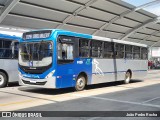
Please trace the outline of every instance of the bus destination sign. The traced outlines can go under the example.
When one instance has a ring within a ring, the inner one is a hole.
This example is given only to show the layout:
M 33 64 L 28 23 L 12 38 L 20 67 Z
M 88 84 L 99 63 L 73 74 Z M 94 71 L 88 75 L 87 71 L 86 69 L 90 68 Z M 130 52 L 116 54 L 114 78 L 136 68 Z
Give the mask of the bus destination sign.
M 64 42 L 65 44 L 65 42 L 69 43 L 73 43 L 74 42 L 74 38 L 73 37 L 65 36 L 60 36 L 59 39 L 60 42 Z
M 50 30 L 46 30 L 44 31 L 39 31 L 27 32 L 23 34 L 23 39 L 26 40 L 35 39 L 46 38 L 50 37 L 52 31 Z

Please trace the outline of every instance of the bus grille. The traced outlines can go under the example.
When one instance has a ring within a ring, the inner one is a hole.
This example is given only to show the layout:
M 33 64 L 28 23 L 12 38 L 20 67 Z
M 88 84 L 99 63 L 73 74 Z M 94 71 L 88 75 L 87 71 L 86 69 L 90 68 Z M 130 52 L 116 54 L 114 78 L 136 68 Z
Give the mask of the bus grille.
M 20 69 L 26 73 L 29 74 L 41 74 L 48 70 L 48 69 L 52 67 L 52 64 L 48 65 L 50 66 L 41 67 L 37 67 L 34 69 L 32 69 L 29 67 L 19 65 Z
M 29 81 L 22 80 L 23 82 L 23 83 L 31 85 L 45 85 L 47 81 L 43 82 L 40 82 L 32 83 Z

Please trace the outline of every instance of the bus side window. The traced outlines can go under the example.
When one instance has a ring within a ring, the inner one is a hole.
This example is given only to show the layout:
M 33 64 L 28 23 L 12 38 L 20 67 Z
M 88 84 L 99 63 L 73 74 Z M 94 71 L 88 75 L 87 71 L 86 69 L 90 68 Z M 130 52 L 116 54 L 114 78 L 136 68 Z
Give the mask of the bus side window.
M 100 58 L 104 57 L 102 55 L 102 42 L 100 41 L 92 40 L 91 43 L 91 57 Z
M 11 49 L 3 48 L 1 49 L 0 50 L 0 58 L 5 58 L 3 59 L 7 58 L 5 59 L 11 59 L 12 57 L 12 50 Z
M 0 40 L 0 48 L 4 47 L 3 46 L 3 40 Z
M 133 49 L 133 59 L 140 59 L 140 47 L 136 46 L 134 46 Z
M 115 46 L 116 58 L 124 58 L 124 45 L 122 44 L 116 43 Z
M 141 59 L 143 60 L 147 60 L 148 56 L 148 49 L 143 47 L 141 49 Z
M 104 56 L 102 57 L 107 58 L 111 58 L 112 60 L 113 56 L 113 43 L 109 42 L 104 42 Z
M 12 58 L 12 50 L 11 45 L 12 41 L 8 40 L 1 40 L 0 44 L 1 42 L 0 49 L 0 56 L 1 58 L 10 59 Z
M 7 49 L 11 48 L 12 41 L 6 40 L 4 40 L 3 43 L 3 48 L 9 48 Z
M 0 58 L 3 58 L 3 54 L 4 52 L 2 48 L 3 48 L 3 40 L 0 40 Z
M 80 39 L 79 42 L 79 56 L 82 57 L 87 57 L 87 59 L 90 55 L 90 45 L 89 44 L 90 40 L 86 39 Z
M 129 45 L 125 45 L 125 58 L 128 59 L 133 59 L 132 47 L 134 46 Z

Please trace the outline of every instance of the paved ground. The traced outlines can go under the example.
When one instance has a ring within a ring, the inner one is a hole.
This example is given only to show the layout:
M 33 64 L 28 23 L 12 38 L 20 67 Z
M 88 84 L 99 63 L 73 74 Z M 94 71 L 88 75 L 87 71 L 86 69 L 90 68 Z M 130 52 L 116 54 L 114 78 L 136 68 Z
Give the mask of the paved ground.
M 79 92 L 74 92 L 73 89 L 66 89 L 56 90 L 31 88 L 29 87 L 15 86 L 11 86 L 7 88 L 0 89 L 0 111 L 9 111 L 13 110 L 24 111 L 160 111 L 160 71 L 149 71 L 149 75 L 143 79 L 145 80 L 133 80 L 131 84 L 127 84 L 125 85 L 120 83 L 120 82 L 97 85 L 88 86 L 86 90 Z M 70 120 L 75 119 L 85 119 L 90 120 L 109 119 L 113 120 L 116 118 L 101 118 L 91 116 L 93 117 L 67 118 L 55 118 L 59 120 L 64 119 Z M 143 119 L 147 120 L 152 119 L 152 120 L 156 119 L 158 120 L 160 118 L 146 118 L 142 117 L 140 118 L 126 118 L 133 120 L 137 119 L 141 120 Z M 127 119 L 125 118 L 117 118 L 120 119 Z M 45 118 L 48 119 L 50 118 Z

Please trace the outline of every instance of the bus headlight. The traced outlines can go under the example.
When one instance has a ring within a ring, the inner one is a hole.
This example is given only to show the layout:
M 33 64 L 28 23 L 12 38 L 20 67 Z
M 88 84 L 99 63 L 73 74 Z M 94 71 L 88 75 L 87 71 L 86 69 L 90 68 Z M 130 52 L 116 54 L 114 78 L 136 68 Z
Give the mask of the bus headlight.
M 48 74 L 45 78 L 49 78 L 52 77 L 55 72 L 55 70 L 54 70 Z

